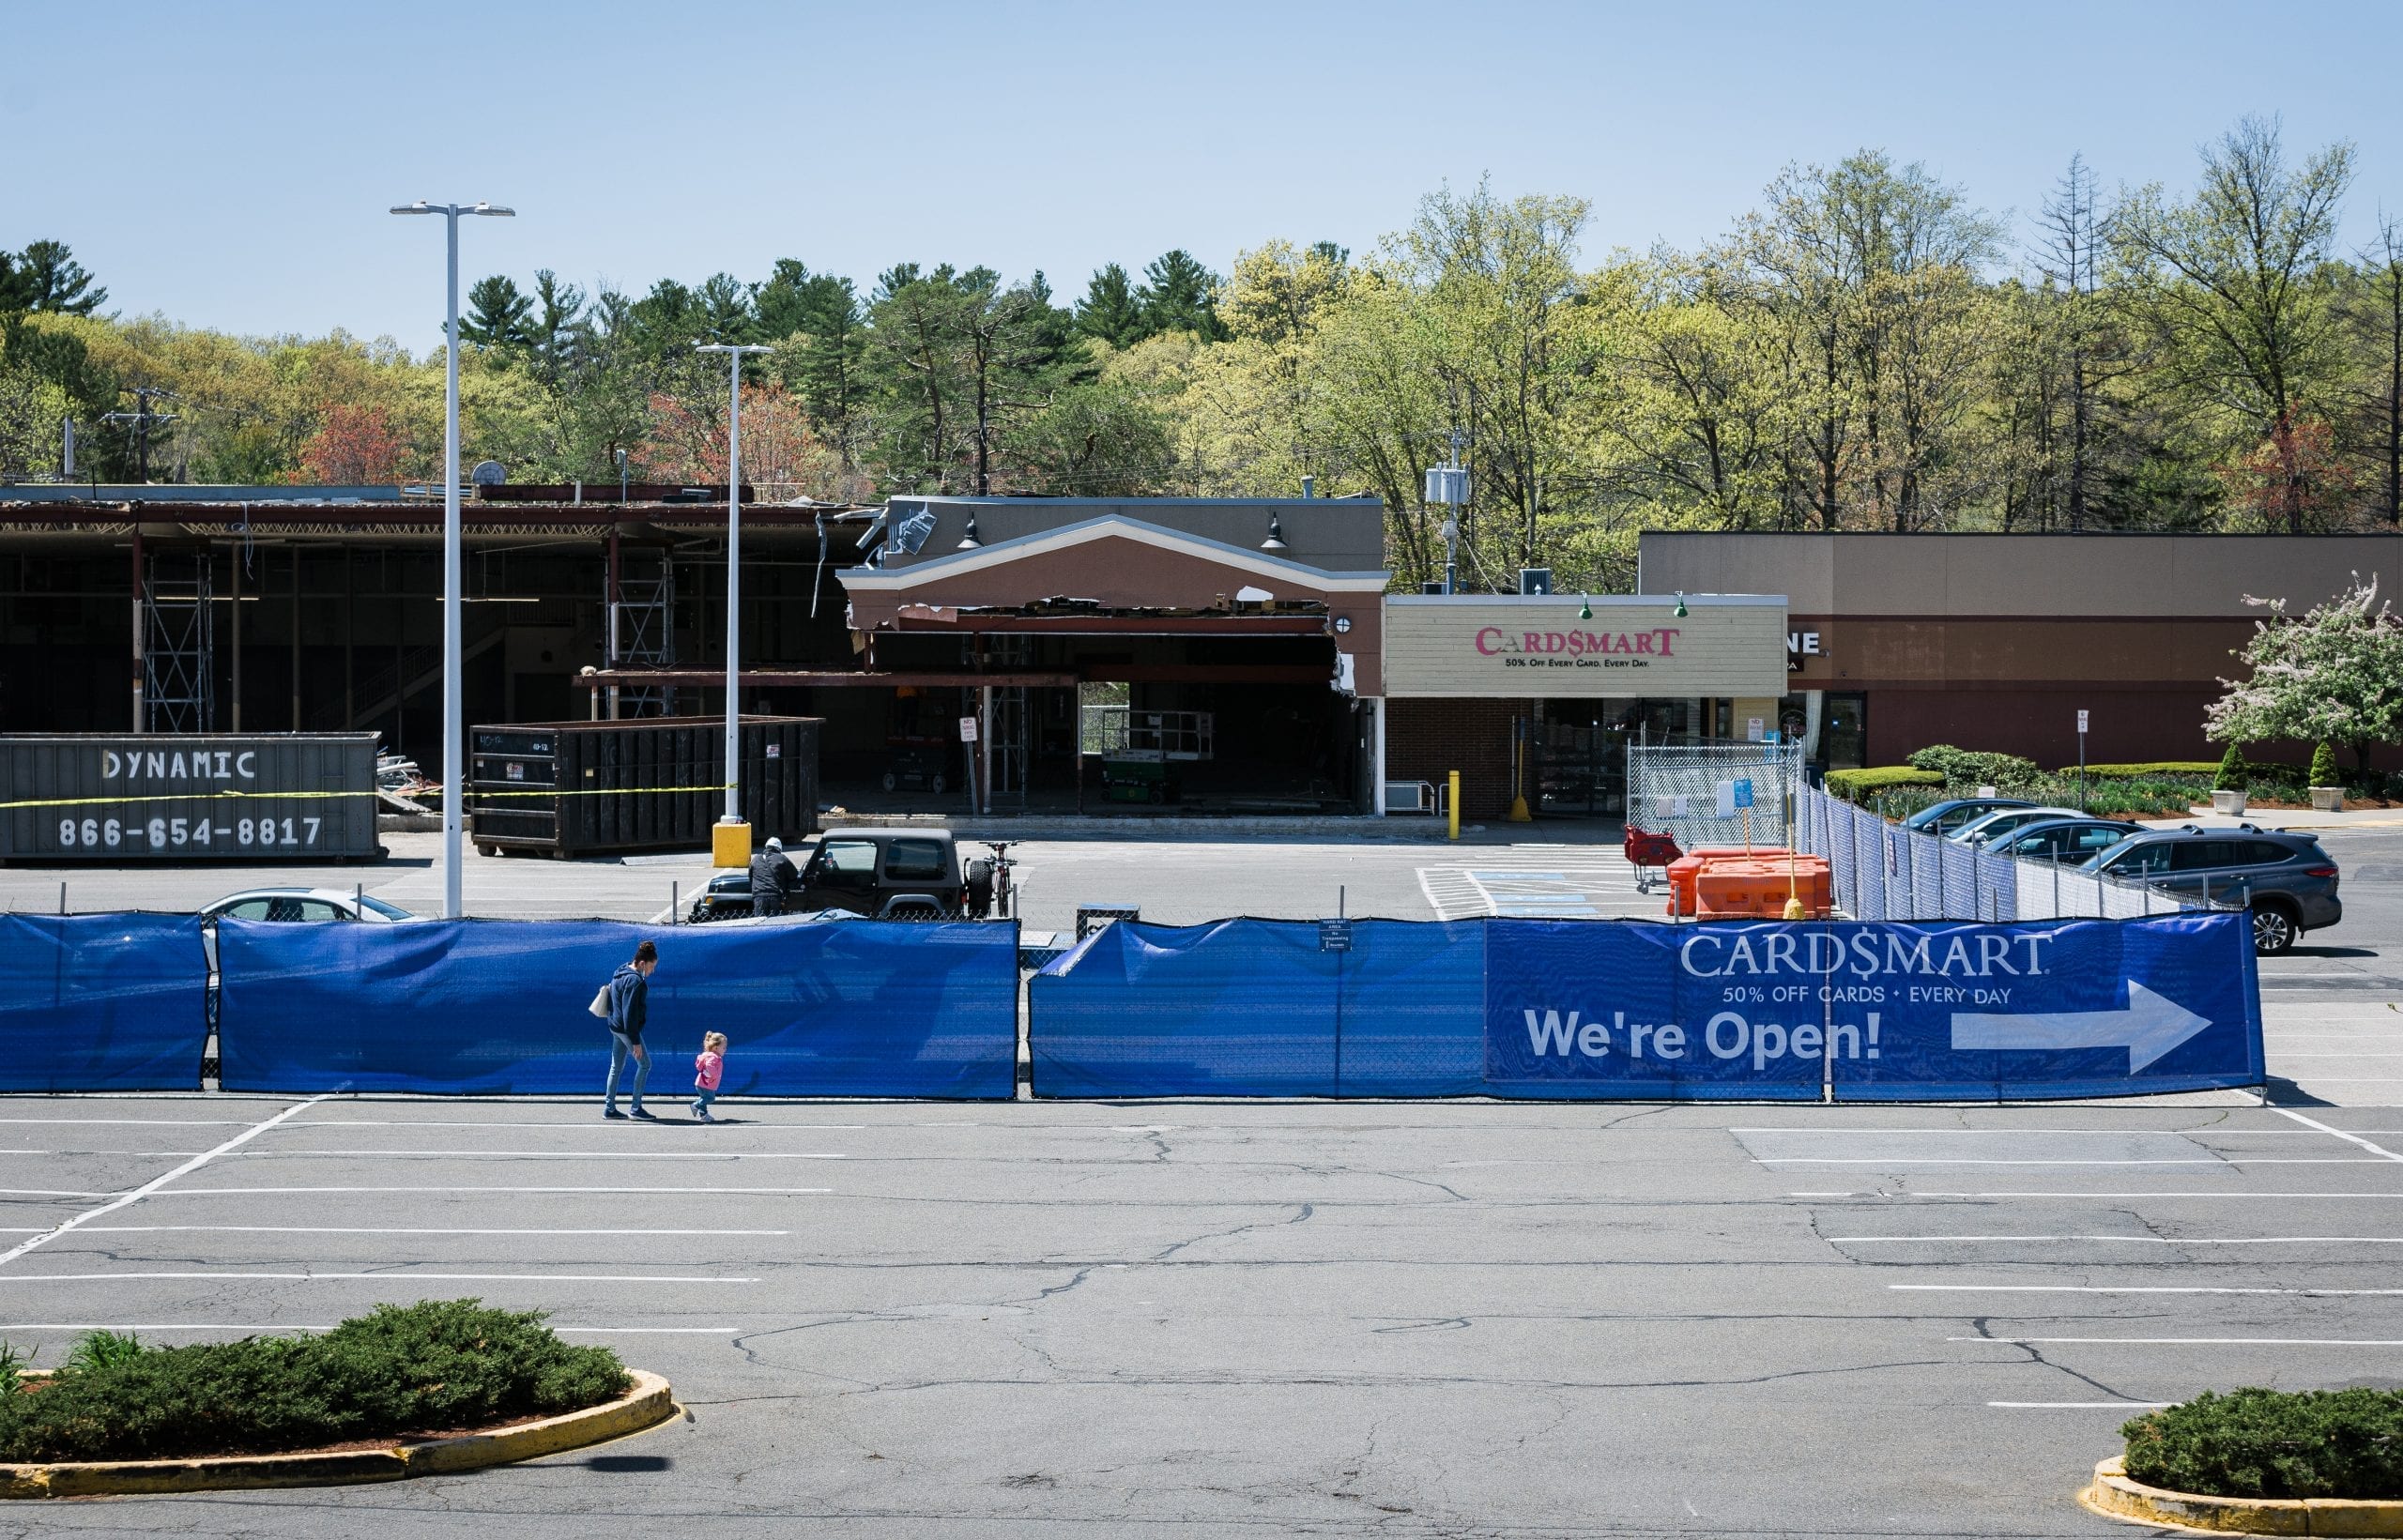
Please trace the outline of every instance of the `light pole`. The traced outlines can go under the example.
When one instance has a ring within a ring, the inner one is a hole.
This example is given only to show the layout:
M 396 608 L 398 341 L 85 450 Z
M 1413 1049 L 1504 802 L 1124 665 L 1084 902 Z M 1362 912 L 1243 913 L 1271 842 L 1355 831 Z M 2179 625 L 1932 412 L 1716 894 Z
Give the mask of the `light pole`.
M 748 832 L 741 813 L 739 776 L 740 718 L 739 665 L 740 540 L 740 385 L 743 356 L 773 352 L 769 344 L 695 343 L 696 352 L 724 354 L 728 358 L 730 389 L 727 602 L 725 768 L 726 807 L 712 841 L 714 864 L 722 866 L 747 865 L 750 856 Z
M 443 727 L 444 918 L 463 919 L 462 833 L 464 785 L 467 771 L 463 727 L 461 522 L 458 468 L 460 454 L 458 354 L 458 219 L 464 215 L 513 217 L 514 210 L 480 202 L 473 205 L 434 204 L 421 200 L 390 209 L 395 215 L 442 214 L 447 220 L 446 432 L 443 477 L 445 493 L 443 652 Z

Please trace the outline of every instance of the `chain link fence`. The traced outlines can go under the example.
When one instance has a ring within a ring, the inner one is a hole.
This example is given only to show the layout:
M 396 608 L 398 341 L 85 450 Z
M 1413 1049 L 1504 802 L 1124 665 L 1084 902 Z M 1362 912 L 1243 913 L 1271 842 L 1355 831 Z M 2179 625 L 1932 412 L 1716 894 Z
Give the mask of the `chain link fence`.
M 1722 846 L 1783 846 L 1797 796 L 1803 790 L 1800 743 L 1742 743 L 1631 744 L 1628 747 L 1627 826 L 1645 832 L 1669 834 L 1682 850 Z
M 1902 826 L 1814 787 L 1805 787 L 1798 800 L 1798 848 L 1829 861 L 1835 905 L 1846 917 L 1860 921 L 2118 919 L 2191 910 L 2240 909 L 2245 907 L 2241 890 L 2224 896 L 2166 892 L 2150 886 L 2037 860 L 2006 857 Z

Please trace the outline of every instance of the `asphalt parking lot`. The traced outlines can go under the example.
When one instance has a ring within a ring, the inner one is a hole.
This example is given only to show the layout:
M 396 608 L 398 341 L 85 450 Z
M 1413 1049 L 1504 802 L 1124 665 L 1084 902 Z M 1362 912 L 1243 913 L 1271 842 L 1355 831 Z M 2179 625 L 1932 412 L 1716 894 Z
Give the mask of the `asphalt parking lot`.
M 224 1098 L 11 1101 L 0 1107 L 14 1252 L 0 1266 L 0 1336 L 54 1362 L 77 1331 L 103 1324 L 168 1342 L 327 1325 L 378 1300 L 462 1295 L 552 1313 L 562 1330 L 671 1377 L 691 1418 L 597 1452 L 400 1487 L 75 1502 L 12 1517 L 51 1532 L 360 1535 L 677 1532 L 926 1535 L 1172 1533 L 2039 1535 L 2111 1533 L 2068 1497 L 2131 1410 L 2213 1385 L 2395 1383 L 2403 1129 L 2394 1112 L 2134 1105 L 1961 1110 L 1479 1105 L 737 1105 L 722 1126 L 603 1124 L 590 1105 Z
M 551 1313 L 561 1330 L 670 1376 L 691 1417 L 610 1447 L 480 1474 L 368 1488 L 71 1502 L 15 1515 L 23 1532 L 330 1535 L 783 1534 L 2087 1535 L 2126 1532 L 2070 1499 L 2134 1410 L 2234 1384 L 2403 1386 L 2403 828 L 2327 835 L 2346 869 L 2347 925 L 2263 966 L 2273 1103 L 2238 1092 L 2146 1102 L 1978 1108 L 1445 1104 L 720 1104 L 728 1122 L 697 1127 L 664 1094 L 659 1124 L 603 1123 L 592 1103 L 213 1097 L 0 1098 L 0 1337 L 54 1362 L 78 1331 L 107 1325 L 167 1342 L 328 1325 L 377 1301 L 465 1295 Z M 1031 924 L 1059 924 L 1079 901 L 1131 900 L 1160 920 L 1327 912 L 1339 884 L 1350 911 L 1425 918 L 1475 903 L 1636 911 L 1609 847 L 1546 845 L 1039 844 L 1025 847 Z M 666 868 L 520 861 L 470 870 L 471 905 L 517 881 L 526 912 L 649 914 Z M 251 878 L 191 871 L 69 875 L 77 892 L 189 904 Z M 371 890 L 423 908 L 430 865 L 357 869 Z M 24 908 L 58 873 L 7 871 L 0 892 Z

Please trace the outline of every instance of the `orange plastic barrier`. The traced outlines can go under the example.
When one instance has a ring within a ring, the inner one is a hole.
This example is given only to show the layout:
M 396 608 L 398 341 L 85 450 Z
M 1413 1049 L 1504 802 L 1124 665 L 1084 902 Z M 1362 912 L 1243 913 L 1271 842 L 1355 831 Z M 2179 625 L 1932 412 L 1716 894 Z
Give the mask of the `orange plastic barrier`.
M 1782 869 L 1788 851 L 1783 846 L 1755 846 L 1749 849 L 1741 846 L 1703 846 L 1669 864 L 1666 871 L 1672 899 L 1665 912 L 1673 916 L 1693 917 L 1697 907 L 1696 876 L 1707 866 L 1728 861 L 1756 861 L 1775 859 Z
M 1794 861 L 1790 872 L 1786 860 L 1718 861 L 1697 874 L 1698 918 L 1742 916 L 1775 919 L 1783 915 L 1790 892 L 1798 897 L 1807 916 L 1823 919 L 1831 909 L 1831 872 L 1824 859 L 1805 856 Z

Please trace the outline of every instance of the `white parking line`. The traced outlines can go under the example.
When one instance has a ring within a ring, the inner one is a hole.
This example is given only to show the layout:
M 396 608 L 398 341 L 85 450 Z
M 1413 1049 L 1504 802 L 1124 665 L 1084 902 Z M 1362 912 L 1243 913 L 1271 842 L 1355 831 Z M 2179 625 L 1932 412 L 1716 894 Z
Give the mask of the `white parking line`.
M 2340 1347 L 2403 1347 L 2403 1339 L 2318 1339 L 2297 1338 L 2180 1337 L 1989 1337 L 1969 1336 L 1946 1338 L 1947 1343 L 1969 1343 L 1983 1342 L 2009 1345 L 2128 1345 Z
M 542 1283 L 676 1284 L 751 1285 L 762 1281 L 758 1277 L 713 1275 L 616 1275 L 542 1273 L 508 1273 L 403 1271 L 406 1264 L 395 1264 L 382 1271 L 329 1271 L 285 1272 L 208 1270 L 197 1271 L 144 1271 L 86 1273 L 24 1274 L 0 1276 L 0 1285 L 170 1280 L 371 1281 L 387 1282 L 418 1280 Z
M 2239 1238 L 2198 1238 L 2127 1235 L 2055 1234 L 2049 1235 L 1967 1234 L 1916 1236 L 1829 1236 L 1822 1238 L 1831 1244 L 1993 1243 L 2101 1243 L 2171 1245 L 2341 1244 L 2403 1244 L 2403 1237 L 2313 1236 Z
M 2370 1151 L 2376 1155 L 2391 1161 L 2403 1162 L 2403 1157 L 2356 1134 L 2340 1130 L 2287 1108 L 2279 1107 L 2271 1109 L 2308 1127 Z
M 290 1186 L 176 1188 L 151 1195 L 151 1200 L 205 1196 L 362 1195 L 412 1194 L 644 1195 L 707 1196 L 727 1195 L 759 1196 L 822 1196 L 834 1191 L 826 1187 L 747 1187 L 734 1186 L 678 1187 L 588 1185 L 482 1186 L 445 1185 L 441 1186 Z M 62 1196 L 111 1196 L 105 1194 Z
M 0 1189 L 0 1197 L 25 1197 L 72 1198 L 99 1198 L 118 1197 L 122 1190 L 109 1191 L 87 1191 L 36 1189 Z
M 408 1159 L 654 1160 L 841 1160 L 849 1157 L 839 1153 L 765 1151 L 541 1151 L 342 1149 L 336 1150 L 259 1150 L 247 1152 L 251 1158 L 319 1160 L 367 1157 Z
M 1758 1164 L 1860 1165 L 1890 1166 L 2165 1166 L 2256 1165 L 2262 1164 L 2380 1164 L 2372 1157 L 2258 1157 L 2231 1153 L 2208 1157 L 2166 1159 L 2019 1159 L 1894 1156 L 1887 1157 L 1753 1157 Z
M 1886 1287 L 1895 1291 L 2107 1294 L 2176 1295 L 2254 1295 L 2316 1297 L 2381 1297 L 2403 1296 L 2403 1288 L 2334 1288 L 2288 1287 L 1991 1285 L 1890 1284 Z
M 2134 1401 L 2043 1402 L 2012 1401 L 1988 1401 L 1987 1407 L 1997 1409 L 2039 1410 L 2158 1410 L 2181 1404 Z
M 228 1323 L 0 1323 L 0 1333 L 109 1331 L 118 1333 L 153 1332 L 237 1332 L 247 1334 L 317 1333 L 334 1331 L 334 1324 L 272 1325 Z M 556 1333 L 584 1334 L 655 1335 L 682 1334 L 738 1335 L 742 1328 L 732 1326 L 696 1327 L 637 1327 L 550 1325 Z
M 245 1126 L 240 1120 L 124 1119 L 109 1118 L 0 1117 L 0 1124 L 65 1124 L 78 1126 L 151 1126 L 180 1127 Z
M 268 1119 L 253 1125 L 211 1150 L 200 1154 L 136 1189 L 102 1206 L 74 1215 L 49 1230 L 0 1255 L 1 1268 L 55 1238 L 135 1202 L 222 1154 L 235 1151 L 323 1100 L 320 1095 L 291 1105 Z
M 425 1120 L 324 1119 L 298 1121 L 287 1126 L 317 1128 L 347 1127 L 536 1129 L 541 1128 L 573 1128 L 589 1131 L 597 1120 L 589 1117 L 567 1121 L 495 1121 L 458 1120 Z M 838 1130 L 864 1130 L 871 1125 L 847 1124 L 763 1122 L 747 1120 L 738 1126 L 750 1131 L 793 1129 L 817 1131 Z
M 2317 1200 L 2403 1199 L 2403 1192 L 2195 1191 L 2191 1190 L 2087 1192 L 2065 1190 L 1990 1191 L 1932 1190 L 1921 1192 L 1797 1192 L 1786 1195 L 1790 1197 L 1829 1199 L 1874 1198 L 1901 1199 L 1997 1199 L 2072 1198 L 2114 1201 L 2149 1198 L 2185 1199 Z
M 779 1229 L 643 1228 L 455 1227 L 385 1227 L 231 1225 L 134 1225 L 86 1227 L 86 1233 L 193 1232 L 452 1236 L 769 1237 L 788 1237 L 791 1231 Z

